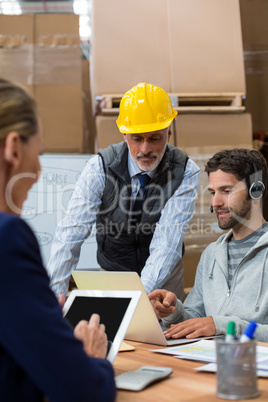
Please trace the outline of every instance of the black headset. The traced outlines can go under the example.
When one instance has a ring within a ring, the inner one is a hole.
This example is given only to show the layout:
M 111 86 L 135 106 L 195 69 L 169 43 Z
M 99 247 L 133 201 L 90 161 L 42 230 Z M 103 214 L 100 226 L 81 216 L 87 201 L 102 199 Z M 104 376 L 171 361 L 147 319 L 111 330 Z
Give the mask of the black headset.
M 259 199 L 264 195 L 265 191 L 265 186 L 263 182 L 259 180 L 258 179 L 258 171 L 256 166 L 254 162 L 253 161 L 254 173 L 254 181 L 251 185 L 249 189 L 249 195 L 252 199 L 257 200 Z M 210 212 L 213 213 L 214 212 L 213 207 L 211 204 L 210 208 Z
M 254 181 L 251 185 L 249 189 L 249 195 L 252 199 L 257 200 L 261 198 L 264 195 L 265 191 L 265 186 L 263 182 L 259 180 L 258 179 L 258 171 L 256 166 L 254 162 L 253 161 L 254 173 Z

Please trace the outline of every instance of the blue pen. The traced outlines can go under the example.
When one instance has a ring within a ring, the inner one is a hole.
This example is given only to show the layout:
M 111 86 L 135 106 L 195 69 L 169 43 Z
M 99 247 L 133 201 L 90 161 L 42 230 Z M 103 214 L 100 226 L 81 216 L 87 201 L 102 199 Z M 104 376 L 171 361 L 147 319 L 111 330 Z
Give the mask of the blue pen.
M 240 342 L 247 342 L 252 340 L 256 329 L 257 327 L 257 323 L 253 321 L 251 321 L 248 326 L 243 333 L 240 338 Z

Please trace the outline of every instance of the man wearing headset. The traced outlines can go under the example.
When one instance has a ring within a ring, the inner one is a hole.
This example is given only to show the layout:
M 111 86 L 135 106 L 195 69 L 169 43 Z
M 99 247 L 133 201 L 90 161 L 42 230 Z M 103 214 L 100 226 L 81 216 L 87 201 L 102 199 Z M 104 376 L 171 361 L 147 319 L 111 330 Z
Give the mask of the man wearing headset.
M 229 231 L 207 247 L 203 253 L 197 268 L 195 283 L 193 288 L 183 304 L 178 300 L 174 294 L 163 289 L 153 291 L 148 295 L 158 317 L 163 319 L 165 325 L 170 326 L 165 332 L 166 338 L 177 338 L 186 337 L 190 339 L 195 337 L 225 334 L 229 321 L 234 321 L 236 325 L 236 335 L 240 335 L 245 329 L 250 321 L 254 319 L 258 324 L 255 337 L 258 341 L 268 342 L 268 316 L 267 312 L 268 298 L 268 225 L 263 216 L 262 203 L 267 190 L 268 171 L 266 162 L 262 154 L 258 151 L 245 149 L 235 149 L 220 152 L 216 154 L 207 162 L 205 169 L 209 177 L 209 184 L 208 189 L 212 197 L 211 212 L 215 211 L 220 229 Z

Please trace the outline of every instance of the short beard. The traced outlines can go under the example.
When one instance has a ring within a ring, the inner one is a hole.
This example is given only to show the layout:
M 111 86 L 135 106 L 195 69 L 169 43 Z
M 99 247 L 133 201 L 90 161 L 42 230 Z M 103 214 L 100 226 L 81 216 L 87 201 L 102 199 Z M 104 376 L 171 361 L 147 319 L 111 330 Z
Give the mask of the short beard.
M 230 211 L 232 215 L 229 219 L 228 221 L 222 222 L 220 220 L 217 213 L 218 224 L 219 226 L 222 230 L 227 230 L 231 229 L 238 224 L 240 224 L 246 226 L 246 224 L 247 220 L 245 219 L 248 214 L 251 210 L 251 202 L 250 200 L 246 200 L 243 204 L 241 211 L 238 212 L 240 213 L 235 213 L 232 209 L 228 210 Z
M 220 229 L 224 230 L 228 230 L 232 228 L 237 225 L 238 221 L 237 219 L 232 216 L 231 217 L 228 221 L 220 223 L 222 222 L 220 221 L 218 216 L 217 215 L 218 221 L 218 225 L 220 228 Z
M 165 152 L 165 148 L 162 153 L 160 155 L 154 154 L 146 154 L 148 155 L 141 153 L 136 155 L 135 162 L 141 171 L 146 171 L 151 172 L 157 168 L 161 161 Z M 152 163 L 148 164 L 148 166 L 146 169 L 146 162 L 144 162 L 141 164 L 139 160 L 142 157 L 147 157 L 145 156 L 151 157 L 155 157 L 155 160 L 153 164 Z

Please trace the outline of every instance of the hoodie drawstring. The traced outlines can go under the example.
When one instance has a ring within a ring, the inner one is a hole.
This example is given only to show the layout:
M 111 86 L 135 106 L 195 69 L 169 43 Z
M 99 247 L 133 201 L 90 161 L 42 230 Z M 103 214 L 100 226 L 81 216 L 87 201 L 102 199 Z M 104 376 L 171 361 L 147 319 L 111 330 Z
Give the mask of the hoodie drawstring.
M 213 279 L 213 274 L 215 266 L 216 261 L 214 257 L 214 260 L 213 265 L 211 269 L 208 277 L 210 278 L 208 279 Z

